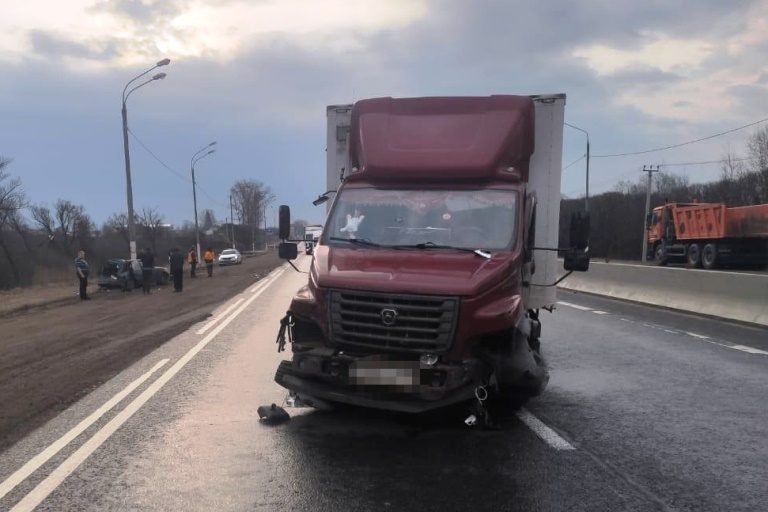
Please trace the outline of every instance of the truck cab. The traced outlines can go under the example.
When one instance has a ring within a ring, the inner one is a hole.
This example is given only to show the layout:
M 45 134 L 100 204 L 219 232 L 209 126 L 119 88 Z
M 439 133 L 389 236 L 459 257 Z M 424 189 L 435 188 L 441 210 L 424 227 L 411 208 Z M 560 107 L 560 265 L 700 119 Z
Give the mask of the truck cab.
M 311 406 L 334 402 L 406 412 L 422 412 L 493 394 L 520 401 L 541 393 L 550 377 L 540 349 L 541 310 L 553 306 L 558 224 L 564 95 L 550 97 L 495 96 L 480 98 L 426 98 L 361 100 L 351 107 L 349 130 L 329 129 L 329 138 L 349 135 L 341 151 L 351 170 L 329 168 L 329 184 L 335 174 L 340 180 L 322 233 L 310 263 L 308 283 L 293 297 L 287 322 L 292 328 L 292 358 L 281 363 L 274 379 Z M 566 252 L 566 267 L 585 271 L 588 264 L 583 224 L 571 236 L 581 240 L 579 249 Z M 281 255 L 289 259 L 296 256 L 295 245 L 281 244 Z M 288 229 L 287 208 L 281 206 L 281 231 L 286 235 Z

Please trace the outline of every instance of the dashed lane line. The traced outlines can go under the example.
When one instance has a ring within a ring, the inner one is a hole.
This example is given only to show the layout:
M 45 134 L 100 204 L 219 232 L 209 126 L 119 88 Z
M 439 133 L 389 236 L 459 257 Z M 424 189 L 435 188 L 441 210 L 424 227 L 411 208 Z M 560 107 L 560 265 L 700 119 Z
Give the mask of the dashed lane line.
M 151 384 L 139 395 L 55 469 L 19 502 L 10 510 L 13 512 L 32 511 L 55 490 L 97 449 L 105 442 L 130 418 L 174 377 L 190 360 L 202 350 L 225 328 L 265 291 L 272 282 L 284 272 L 284 267 L 272 272 L 270 278 L 264 280 L 265 284 L 227 317 Z
M 155 364 L 152 368 L 129 384 L 95 411 L 58 439 L 26 463 L 0 484 L 0 500 L 7 494 L 77 437 L 142 384 L 170 360 L 164 359 Z
M 537 435 L 543 441 L 556 450 L 562 451 L 567 450 L 575 450 L 576 448 L 569 442 L 527 410 L 523 408 L 516 413 L 517 417 Z
M 619 316 L 619 320 L 630 323 L 639 324 L 645 327 L 660 330 L 670 334 L 681 335 L 686 335 L 693 338 L 726 348 L 736 350 L 750 354 L 763 355 L 768 355 L 767 351 L 744 345 L 721 341 L 714 341 L 711 337 L 687 331 L 669 329 L 664 326 L 656 324 L 644 322 L 640 322 Z M 598 310 L 564 301 L 558 301 L 559 304 L 580 310 L 602 315 L 609 314 L 608 312 Z

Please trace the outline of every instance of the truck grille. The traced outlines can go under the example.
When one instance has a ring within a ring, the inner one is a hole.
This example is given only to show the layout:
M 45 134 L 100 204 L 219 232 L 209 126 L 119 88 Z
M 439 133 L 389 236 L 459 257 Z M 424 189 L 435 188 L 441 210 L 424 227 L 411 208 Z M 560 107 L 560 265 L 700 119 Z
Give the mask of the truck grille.
M 330 297 L 330 316 L 331 338 L 335 344 L 408 352 L 445 352 L 451 347 L 458 311 L 458 298 L 452 297 L 389 294 L 353 291 L 332 291 Z

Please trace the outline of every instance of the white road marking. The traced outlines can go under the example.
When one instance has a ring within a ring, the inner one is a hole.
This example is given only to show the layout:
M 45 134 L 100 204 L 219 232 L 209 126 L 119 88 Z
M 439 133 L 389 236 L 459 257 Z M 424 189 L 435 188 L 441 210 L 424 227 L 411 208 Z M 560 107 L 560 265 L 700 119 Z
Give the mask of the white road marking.
M 664 329 L 665 332 L 673 334 L 679 334 L 679 331 L 672 330 L 668 329 Z
M 249 298 L 166 371 L 145 390 L 79 448 L 12 508 L 11 512 L 32 511 L 90 456 L 97 449 L 145 404 L 189 362 L 198 353 L 265 291 L 269 285 L 282 275 L 284 268 L 272 272 L 271 276 L 264 280 L 266 284 Z
M 595 314 L 601 315 L 605 315 L 609 313 L 608 312 L 597 310 L 592 310 L 591 312 Z
M 0 484 L 0 498 L 2 498 L 19 484 L 27 478 L 68 444 L 88 428 L 142 384 L 164 365 L 169 362 L 169 359 L 163 359 L 156 364 L 148 371 L 136 379 L 70 430 L 30 460 Z
M 524 423 L 541 439 L 553 448 L 557 450 L 575 450 L 575 447 L 536 417 L 527 410 L 523 408 L 515 414 Z
M 239 304 L 244 300 L 244 298 L 240 298 L 224 310 L 221 314 L 217 316 L 207 323 L 200 329 L 195 333 L 199 335 L 203 334 L 228 314 Z
M 590 311 L 592 309 L 591 308 L 571 303 L 563 301 L 558 301 L 557 303 L 562 305 L 580 310 L 586 311 Z
M 285 268 L 281 267 L 276 271 L 274 275 L 257 283 L 256 285 L 249 290 L 251 293 L 255 293 L 259 291 L 269 285 L 270 279 L 276 279 L 285 272 Z
M 728 347 L 730 348 L 748 353 L 755 354 L 768 355 L 768 351 L 766 351 L 747 346 L 735 344 Z
M 695 333 L 685 331 L 687 335 L 701 339 L 707 339 L 711 338 L 708 336 L 702 335 Z

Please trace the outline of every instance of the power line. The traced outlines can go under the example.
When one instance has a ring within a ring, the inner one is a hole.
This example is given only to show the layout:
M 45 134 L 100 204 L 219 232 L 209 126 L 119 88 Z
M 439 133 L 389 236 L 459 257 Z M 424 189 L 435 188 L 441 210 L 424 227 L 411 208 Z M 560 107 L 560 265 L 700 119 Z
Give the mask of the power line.
M 564 171 L 570 167 L 574 165 L 586 157 L 586 155 L 582 155 L 582 156 L 575 160 L 570 163 L 564 167 L 563 166 L 562 171 Z
M 191 184 L 191 179 L 177 171 L 167 164 L 161 159 L 128 128 L 128 131 L 134 139 L 148 153 L 163 167 L 172 173 L 177 177 Z M 229 206 L 215 199 L 204 189 L 197 183 L 197 189 L 201 191 L 212 202 L 218 206 L 223 207 L 227 207 Z
M 190 183 L 191 183 L 191 179 L 180 173 L 168 165 L 162 160 L 151 150 L 129 129 L 127 130 L 131 135 L 147 153 L 148 153 L 159 163 L 166 169 L 172 173 L 179 178 Z
M 768 117 L 742 126 L 704 137 L 672 145 L 645 150 L 632 152 L 598 155 L 590 155 L 594 158 L 604 158 L 628 156 L 644 154 L 672 149 L 691 144 L 715 138 L 731 133 L 768 121 Z
M 724 159 L 706 161 L 690 162 L 659 164 L 660 167 L 682 166 L 693 165 L 702 165 L 719 163 L 736 162 L 755 160 L 759 158 L 753 157 L 741 157 L 739 158 Z

